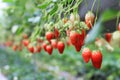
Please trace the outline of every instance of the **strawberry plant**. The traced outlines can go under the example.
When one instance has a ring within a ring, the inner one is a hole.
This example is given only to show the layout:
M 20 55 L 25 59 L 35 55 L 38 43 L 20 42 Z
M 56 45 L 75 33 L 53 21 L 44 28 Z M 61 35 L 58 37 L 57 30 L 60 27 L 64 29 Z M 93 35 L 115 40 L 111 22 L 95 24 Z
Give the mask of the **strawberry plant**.
M 32 64 L 33 68 L 33 72 L 37 72 L 38 66 L 40 66 L 42 62 L 56 67 L 52 68 L 50 67 L 46 72 L 54 70 L 56 70 L 55 74 L 58 74 L 59 70 L 64 70 L 70 72 L 72 75 L 79 76 L 81 73 L 83 78 L 85 74 L 90 76 L 88 72 L 92 73 L 93 76 L 92 70 L 95 72 L 97 72 L 99 68 L 101 72 L 105 72 L 106 69 L 104 64 L 108 56 L 103 56 L 107 53 L 119 53 L 120 44 L 120 26 L 119 21 L 120 11 L 117 10 L 107 9 L 106 8 L 104 12 L 99 11 L 99 9 L 102 10 L 100 6 L 100 2 L 95 0 L 93 1 L 91 6 L 88 6 L 87 2 L 83 0 L 33 0 L 35 1 L 29 0 L 3 0 L 3 2 L 6 2 L 7 6 L 8 7 L 3 10 L 4 11 L 4 15 L 3 16 L 5 20 L 1 20 L 0 25 L 0 31 L 1 33 L 0 38 L 1 38 L 0 42 L 0 46 L 2 46 L 7 49 L 6 50 L 10 51 L 14 51 L 14 53 L 18 53 L 18 55 L 23 57 L 30 58 L 28 62 L 28 64 Z M 117 19 L 116 22 L 116 26 L 111 25 L 105 33 L 104 31 L 104 27 L 107 27 L 103 24 L 112 19 Z M 81 5 L 85 5 L 87 10 L 82 11 L 81 13 Z M 110 31 L 111 27 L 116 27 L 116 30 L 112 31 Z M 26 78 L 19 78 L 24 80 Z M 50 79 L 45 78 L 45 79 L 49 80 Z M 97 4 L 97 7 L 94 5 Z M 36 53 L 40 53 L 41 54 L 36 54 Z M 43 68 L 43 72 L 45 71 Z M 60 79 L 56 78 L 56 80 Z M 31 54 L 28 53 L 33 53 Z M 43 63 L 42 66 L 44 65 Z

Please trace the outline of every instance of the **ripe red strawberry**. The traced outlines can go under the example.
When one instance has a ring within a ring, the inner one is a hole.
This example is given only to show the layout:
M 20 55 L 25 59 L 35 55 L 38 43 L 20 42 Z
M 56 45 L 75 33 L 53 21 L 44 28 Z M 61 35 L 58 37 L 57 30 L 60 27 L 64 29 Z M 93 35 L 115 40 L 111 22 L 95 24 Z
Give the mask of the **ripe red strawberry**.
M 60 40 L 57 44 L 57 47 L 60 54 L 62 54 L 64 50 L 65 46 L 65 44 L 61 41 Z
M 76 51 L 79 52 L 81 50 L 82 46 L 81 44 L 76 44 L 75 47 Z
M 120 24 L 119 22 L 118 29 L 120 32 Z
M 50 56 L 52 54 L 53 48 L 51 45 L 47 45 L 46 48 L 46 50 Z
M 86 13 L 85 18 L 85 22 L 89 29 L 91 29 L 94 23 L 94 21 L 95 17 L 93 13 L 89 11 L 89 12 Z
M 84 43 L 84 41 L 85 35 L 83 30 L 81 34 L 78 33 L 77 36 L 77 45 L 78 43 L 81 47 Z
M 30 45 L 28 47 L 29 52 L 34 53 L 34 47 Z
M 71 43 L 75 46 L 76 51 L 79 52 L 80 51 L 83 44 L 84 44 L 85 32 L 83 30 L 81 34 L 74 31 L 71 31 L 70 34 L 70 39 Z
M 74 31 L 71 31 L 70 34 L 70 40 L 73 45 L 76 45 L 77 43 L 77 39 L 78 33 Z
M 52 39 L 51 42 L 51 44 L 53 48 L 57 48 L 57 40 L 56 39 Z
M 12 46 L 13 42 L 11 41 L 7 41 L 5 44 L 5 46 L 9 47 Z
M 106 41 L 109 42 L 111 41 L 112 34 L 110 33 L 106 33 L 105 36 Z
M 102 62 L 102 55 L 101 51 L 97 50 L 99 51 L 93 51 L 91 56 L 92 60 L 92 63 L 95 68 L 100 69 Z
M 41 49 L 41 47 L 42 46 L 38 45 L 36 47 L 36 52 L 40 53 Z
M 55 38 L 58 38 L 60 34 L 58 29 L 56 28 L 54 28 Z
M 17 45 L 13 45 L 12 48 L 15 52 L 16 51 L 18 47 Z
M 46 32 L 46 38 L 50 43 L 50 40 L 54 38 L 54 33 L 52 32 Z
M 91 50 L 88 48 L 84 48 L 82 52 L 82 56 L 85 63 L 88 63 L 91 58 L 91 54 L 92 54 Z
M 82 34 L 81 32 L 83 39 L 85 39 L 86 35 L 86 34 L 85 30 L 82 30 Z
M 45 42 L 42 43 L 42 48 L 43 48 L 45 52 L 46 50 L 47 43 Z
M 23 45 L 26 47 L 29 45 L 30 41 L 28 39 L 24 39 L 23 41 Z

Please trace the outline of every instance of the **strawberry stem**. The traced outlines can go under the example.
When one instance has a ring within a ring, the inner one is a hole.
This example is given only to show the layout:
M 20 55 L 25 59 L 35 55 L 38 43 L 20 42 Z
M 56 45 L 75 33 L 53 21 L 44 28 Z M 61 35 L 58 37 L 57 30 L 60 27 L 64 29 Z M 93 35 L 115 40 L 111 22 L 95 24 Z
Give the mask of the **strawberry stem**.
M 92 3 L 91 13 L 93 10 L 94 6 L 96 2 L 96 0 L 94 0 L 93 5 Z

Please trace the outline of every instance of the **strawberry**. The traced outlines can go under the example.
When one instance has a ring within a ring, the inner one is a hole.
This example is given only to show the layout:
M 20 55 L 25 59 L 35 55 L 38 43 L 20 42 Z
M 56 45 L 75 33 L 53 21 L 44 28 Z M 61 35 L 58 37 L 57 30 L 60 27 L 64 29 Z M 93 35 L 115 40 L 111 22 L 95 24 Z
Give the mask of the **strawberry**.
M 58 38 L 60 34 L 58 29 L 56 28 L 54 28 L 55 39 L 56 38 Z
M 91 29 L 94 23 L 94 21 L 95 17 L 93 13 L 89 11 L 89 12 L 86 13 L 85 18 L 85 22 L 89 29 Z
M 92 52 L 91 51 L 89 48 L 84 48 L 82 52 L 82 56 L 85 63 L 88 63 L 91 57 Z
M 23 38 L 26 39 L 28 39 L 28 35 L 27 34 L 23 34 Z
M 50 56 L 52 54 L 53 48 L 51 45 L 47 45 L 46 48 L 46 50 Z
M 50 42 L 50 40 L 54 38 L 54 33 L 52 32 L 46 32 L 46 36 L 45 34 L 47 40 Z
M 53 39 L 51 40 L 51 44 L 53 48 L 57 48 L 57 40 Z
M 28 39 L 24 39 L 23 41 L 23 45 L 26 47 L 29 45 L 30 41 Z
M 12 48 L 15 52 L 16 51 L 18 47 L 17 45 L 13 45 Z
M 101 51 L 97 50 L 99 51 L 93 51 L 91 57 L 93 66 L 98 69 L 100 69 L 102 62 L 102 55 Z
M 45 42 L 42 43 L 42 48 L 43 48 L 45 52 L 46 50 L 47 43 Z
M 105 36 L 106 41 L 109 42 L 111 41 L 112 34 L 110 33 L 106 33 Z
M 70 39 L 71 43 L 75 46 L 76 51 L 79 52 L 80 51 L 82 46 L 84 43 L 85 34 L 84 29 L 81 34 L 77 33 L 78 32 L 72 31 L 70 33 Z
M 60 40 L 57 44 L 57 47 L 60 54 L 62 54 L 64 50 L 65 46 L 65 44 L 61 41 Z
M 40 53 L 41 49 L 41 47 L 42 46 L 38 45 L 36 47 L 36 52 Z
M 5 46 L 9 47 L 12 46 L 13 42 L 11 41 L 7 41 L 5 44 Z
M 86 34 L 85 30 L 82 30 L 82 36 L 84 40 L 86 36 Z
M 77 37 L 77 45 L 78 43 L 81 47 L 84 43 L 84 41 L 85 35 L 83 31 L 80 35 L 78 32 Z
M 82 46 L 80 44 L 76 44 L 75 47 L 76 51 L 79 52 L 80 51 Z
M 72 31 L 70 33 L 70 40 L 73 45 L 75 45 L 79 43 L 80 44 L 81 43 L 82 45 L 85 37 L 85 34 L 84 29 L 81 34 L 77 33 L 78 32 Z
M 119 22 L 118 29 L 120 32 L 120 24 Z
M 33 46 L 29 45 L 28 48 L 29 52 L 34 53 L 34 51 L 35 51 Z
M 78 35 L 78 33 L 74 31 L 71 31 L 70 34 L 70 40 L 73 45 L 75 45 L 77 43 L 77 39 L 76 39 Z

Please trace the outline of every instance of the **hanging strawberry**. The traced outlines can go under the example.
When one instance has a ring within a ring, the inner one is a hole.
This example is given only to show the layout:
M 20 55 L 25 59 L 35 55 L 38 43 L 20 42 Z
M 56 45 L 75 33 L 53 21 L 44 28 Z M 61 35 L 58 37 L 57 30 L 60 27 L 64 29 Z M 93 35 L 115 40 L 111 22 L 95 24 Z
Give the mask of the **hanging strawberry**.
M 52 32 L 46 32 L 46 36 L 45 34 L 47 40 L 50 42 L 50 40 L 54 38 L 54 33 Z
M 89 12 L 86 13 L 85 18 L 85 22 L 89 29 L 91 29 L 94 23 L 95 17 L 93 13 L 89 11 Z
M 51 42 L 52 47 L 56 49 L 57 47 L 57 40 L 56 39 L 52 39 Z
M 111 41 L 112 34 L 110 33 L 106 33 L 105 36 L 106 41 L 109 42 Z
M 84 48 L 82 52 L 82 56 L 85 63 L 88 63 L 90 61 L 92 52 L 91 51 L 89 48 Z
M 57 46 L 59 53 L 62 54 L 64 50 L 65 46 L 65 45 L 62 41 L 58 41 Z
M 34 47 L 31 45 L 29 45 L 28 48 L 29 52 L 34 53 Z
M 36 52 L 40 53 L 41 51 L 41 47 L 42 46 L 38 45 L 36 47 Z
M 46 48 L 46 50 L 50 56 L 52 54 L 53 48 L 51 45 L 47 45 Z
M 30 41 L 28 39 L 24 39 L 23 41 L 23 45 L 26 47 L 29 45 Z
M 93 51 L 91 56 L 92 60 L 92 63 L 95 68 L 100 69 L 102 62 L 102 55 L 101 51 L 97 50 L 96 50 L 94 51 Z

